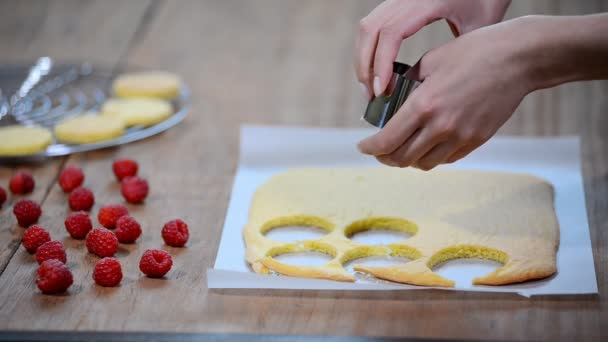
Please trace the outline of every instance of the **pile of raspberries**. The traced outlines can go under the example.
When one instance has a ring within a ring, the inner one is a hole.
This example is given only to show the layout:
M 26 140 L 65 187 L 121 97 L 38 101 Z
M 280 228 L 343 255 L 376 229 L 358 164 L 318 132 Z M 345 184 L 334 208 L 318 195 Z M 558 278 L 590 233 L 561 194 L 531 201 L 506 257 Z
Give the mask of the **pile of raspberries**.
M 129 214 L 127 207 L 120 204 L 103 205 L 98 212 L 97 219 L 101 227 L 95 229 L 89 213 L 95 202 L 94 194 L 89 188 L 82 186 L 86 177 L 80 167 L 68 166 L 61 171 L 58 182 L 63 191 L 68 195 L 67 203 L 72 211 L 64 221 L 66 231 L 72 239 L 85 240 L 87 251 L 101 258 L 95 264 L 92 277 L 96 284 L 107 287 L 118 286 L 123 277 L 121 264 L 115 256 L 118 249 L 119 243 L 130 244 L 136 243 L 142 232 L 139 222 Z M 40 206 L 33 200 L 21 199 L 13 207 L 13 212 L 20 226 L 26 228 L 23 234 L 22 243 L 27 252 L 34 255 L 39 265 L 36 284 L 42 293 L 53 294 L 65 292 L 73 283 L 72 273 L 66 264 L 67 256 L 64 246 L 60 241 L 52 240 L 49 232 L 37 224 L 42 212 Z M 150 191 L 146 180 L 137 176 L 139 166 L 136 161 L 129 159 L 120 159 L 113 162 L 112 169 L 117 179 L 121 184 L 121 193 L 127 202 L 135 204 L 143 203 Z M 146 276 L 156 278 L 163 277 L 171 268 L 173 263 L 171 255 L 163 250 L 146 250 L 140 258 L 139 268 Z M 166 244 L 173 247 L 183 247 L 189 239 L 188 225 L 183 221 L 177 218 L 164 224 L 160 234 Z M 9 182 L 9 190 L 17 196 L 29 194 L 35 190 L 35 180 L 29 172 L 17 172 Z M 7 199 L 7 192 L 0 186 L 0 209 Z

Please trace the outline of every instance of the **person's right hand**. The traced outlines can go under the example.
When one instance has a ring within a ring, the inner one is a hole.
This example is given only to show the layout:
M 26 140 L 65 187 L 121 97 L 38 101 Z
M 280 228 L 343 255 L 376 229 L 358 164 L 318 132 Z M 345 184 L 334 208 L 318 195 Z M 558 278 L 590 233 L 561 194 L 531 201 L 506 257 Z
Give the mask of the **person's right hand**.
M 554 30 L 556 25 L 546 26 L 546 19 L 523 17 L 488 26 L 463 35 L 426 53 L 420 61 L 412 70 L 413 77 L 424 81 L 414 91 L 382 130 L 360 142 L 358 146 L 362 153 L 374 156 L 381 162 L 389 166 L 404 167 L 414 166 L 423 170 L 429 170 L 443 163 L 450 163 L 462 158 L 487 141 L 509 118 L 526 95 L 538 87 L 539 74 L 546 74 L 538 65 L 550 58 L 553 47 L 542 49 L 537 48 L 547 37 L 547 27 Z
M 455 36 L 501 21 L 511 0 L 388 0 L 379 5 L 367 16 L 360 21 L 360 27 L 356 45 L 355 60 L 356 75 L 368 101 L 374 93 L 377 96 L 383 93 L 390 79 L 392 72 L 392 66 L 397 56 L 402 41 L 415 33 L 425 26 L 439 19 L 446 19 Z

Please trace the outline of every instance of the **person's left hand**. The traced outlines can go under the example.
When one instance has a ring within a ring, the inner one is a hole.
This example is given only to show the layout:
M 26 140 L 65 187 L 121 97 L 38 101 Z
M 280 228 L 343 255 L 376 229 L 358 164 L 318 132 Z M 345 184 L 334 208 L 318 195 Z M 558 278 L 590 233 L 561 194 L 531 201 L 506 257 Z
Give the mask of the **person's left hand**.
M 473 31 L 427 53 L 416 66 L 418 79 L 424 79 L 423 83 L 414 91 L 395 115 L 380 132 L 360 142 L 358 147 L 362 153 L 373 155 L 384 164 L 401 167 L 414 166 L 424 170 L 429 170 L 442 163 L 451 163 L 465 156 L 489 139 L 512 114 L 527 93 L 533 90 L 529 76 L 529 69 L 536 57 L 530 55 L 531 47 L 538 43 L 533 39 L 543 39 L 535 33 L 534 22 L 523 18 L 519 18 Z

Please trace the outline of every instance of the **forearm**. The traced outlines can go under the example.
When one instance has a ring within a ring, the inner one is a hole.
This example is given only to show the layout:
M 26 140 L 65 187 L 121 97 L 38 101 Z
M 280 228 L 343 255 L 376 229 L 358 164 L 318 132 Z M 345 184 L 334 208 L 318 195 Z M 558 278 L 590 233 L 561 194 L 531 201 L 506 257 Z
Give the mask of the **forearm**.
M 523 25 L 527 26 L 529 32 L 526 37 L 521 37 L 525 42 L 526 47 L 527 72 L 532 90 L 547 88 L 574 81 L 600 79 L 608 79 L 608 13 L 582 16 L 532 16 L 520 18 Z

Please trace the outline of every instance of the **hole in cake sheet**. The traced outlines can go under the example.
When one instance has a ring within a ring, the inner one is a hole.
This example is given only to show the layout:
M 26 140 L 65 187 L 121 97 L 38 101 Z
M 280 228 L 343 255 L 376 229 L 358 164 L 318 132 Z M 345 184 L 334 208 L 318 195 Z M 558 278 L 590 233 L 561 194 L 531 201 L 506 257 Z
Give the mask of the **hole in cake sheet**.
M 321 266 L 326 264 L 334 258 L 324 253 L 312 251 L 301 252 L 289 253 L 281 254 L 273 257 L 275 260 L 285 264 L 296 266 Z
M 470 286 L 475 278 L 484 276 L 503 266 L 502 264 L 496 261 L 484 259 L 472 258 L 462 258 L 460 259 L 454 259 L 442 263 L 433 268 L 433 272 L 447 279 L 454 281 L 456 287 L 466 287 Z
M 264 223 L 260 228 L 260 233 L 270 239 L 277 241 L 292 242 L 318 239 L 332 231 L 334 227 L 333 223 L 321 217 L 306 215 L 291 215 L 289 216 L 283 216 L 274 218 Z
M 287 226 L 281 226 L 270 229 L 263 235 L 270 239 L 277 241 L 288 242 L 308 240 L 313 240 L 318 239 L 327 234 L 326 230 L 318 227 L 308 226 L 289 225 Z
M 405 240 L 413 235 L 402 231 L 381 228 L 370 228 L 372 229 L 354 233 L 350 238 L 351 240 L 357 243 L 368 245 L 384 245 L 394 243 Z
M 388 217 L 372 217 L 360 220 L 350 223 L 344 230 L 345 236 L 355 242 L 363 244 L 372 245 L 390 244 L 404 240 L 416 234 L 418 230 L 417 224 L 404 219 Z
M 476 245 L 457 245 L 445 248 L 435 253 L 427 262 L 427 266 L 432 269 L 435 273 L 440 275 L 455 282 L 455 286 L 470 286 L 475 278 L 487 275 L 506 264 L 509 258 L 506 253 L 497 249 Z

